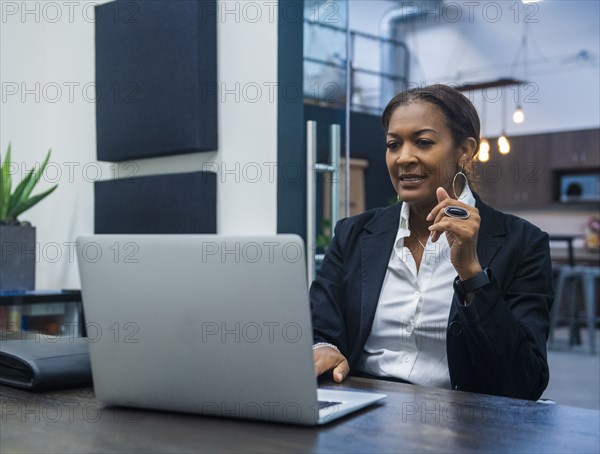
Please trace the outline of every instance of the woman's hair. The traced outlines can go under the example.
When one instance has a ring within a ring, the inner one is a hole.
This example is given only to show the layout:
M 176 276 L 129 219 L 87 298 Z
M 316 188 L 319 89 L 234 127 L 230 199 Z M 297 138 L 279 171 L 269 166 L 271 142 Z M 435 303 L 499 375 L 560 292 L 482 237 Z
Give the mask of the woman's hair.
M 449 86 L 441 84 L 435 84 L 421 88 L 414 88 L 397 94 L 388 104 L 384 110 L 382 116 L 382 123 L 385 130 L 388 131 L 390 120 L 394 111 L 401 106 L 417 102 L 425 102 L 430 103 L 438 107 L 443 114 L 456 146 L 466 139 L 470 137 L 476 140 L 477 146 L 475 150 L 475 154 L 478 152 L 480 143 L 480 121 L 476 109 L 467 97 L 457 90 Z

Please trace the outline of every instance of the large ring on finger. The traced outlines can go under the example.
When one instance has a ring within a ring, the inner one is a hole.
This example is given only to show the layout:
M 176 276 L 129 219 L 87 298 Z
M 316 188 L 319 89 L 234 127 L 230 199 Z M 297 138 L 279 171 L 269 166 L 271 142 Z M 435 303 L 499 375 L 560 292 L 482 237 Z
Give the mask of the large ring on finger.
M 469 218 L 470 214 L 470 213 L 467 209 L 457 206 L 449 206 L 444 208 L 444 213 L 449 217 L 461 219 L 465 219 Z

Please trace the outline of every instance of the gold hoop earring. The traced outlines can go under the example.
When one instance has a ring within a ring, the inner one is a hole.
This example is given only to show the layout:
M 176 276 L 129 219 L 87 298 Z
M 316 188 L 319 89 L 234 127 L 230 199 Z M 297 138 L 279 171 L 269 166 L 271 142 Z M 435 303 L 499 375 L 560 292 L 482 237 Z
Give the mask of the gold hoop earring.
M 459 171 L 454 175 L 452 182 L 452 189 L 456 199 L 457 199 L 458 201 L 459 197 L 456 192 L 455 187 L 456 178 L 460 175 L 464 178 L 465 183 L 465 187 L 468 183 L 468 180 L 466 175 L 464 174 L 462 166 Z

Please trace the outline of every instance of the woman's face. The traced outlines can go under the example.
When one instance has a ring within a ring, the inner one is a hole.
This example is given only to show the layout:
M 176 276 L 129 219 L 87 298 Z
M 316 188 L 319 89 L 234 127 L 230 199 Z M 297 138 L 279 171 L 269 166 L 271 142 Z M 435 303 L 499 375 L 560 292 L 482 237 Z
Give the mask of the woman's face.
M 397 107 L 391 116 L 386 138 L 387 149 L 386 154 L 386 161 L 392 183 L 401 199 L 414 207 L 432 207 L 437 204 L 436 189 L 441 186 L 453 197 L 452 180 L 459 168 L 459 158 L 463 164 L 470 153 L 468 146 L 455 145 L 444 115 L 438 107 L 431 103 L 418 101 Z M 456 188 L 457 193 L 463 187 L 457 183 Z

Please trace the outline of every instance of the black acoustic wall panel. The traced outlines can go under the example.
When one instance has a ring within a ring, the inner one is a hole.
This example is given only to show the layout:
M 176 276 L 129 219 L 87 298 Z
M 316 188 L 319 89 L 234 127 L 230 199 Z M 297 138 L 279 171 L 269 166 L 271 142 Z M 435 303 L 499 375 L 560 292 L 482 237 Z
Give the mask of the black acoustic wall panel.
M 280 0 L 278 4 L 278 82 L 279 86 L 278 107 L 278 167 L 279 171 L 277 186 L 277 233 L 294 233 L 306 238 L 306 172 L 301 172 L 297 179 L 293 169 L 305 169 L 306 163 L 304 108 L 302 97 L 289 96 L 286 91 L 290 86 L 303 87 L 303 21 L 290 18 L 290 11 L 302 11 L 305 7 L 303 0 Z
M 95 182 L 95 233 L 113 234 L 128 233 L 151 234 L 216 233 L 216 174 L 212 172 L 194 172 L 190 173 L 156 175 Z
M 96 76 L 97 156 L 100 161 L 116 161 L 213 150 L 217 150 L 217 61 L 216 0 L 211 0 L 123 0 L 96 6 Z

